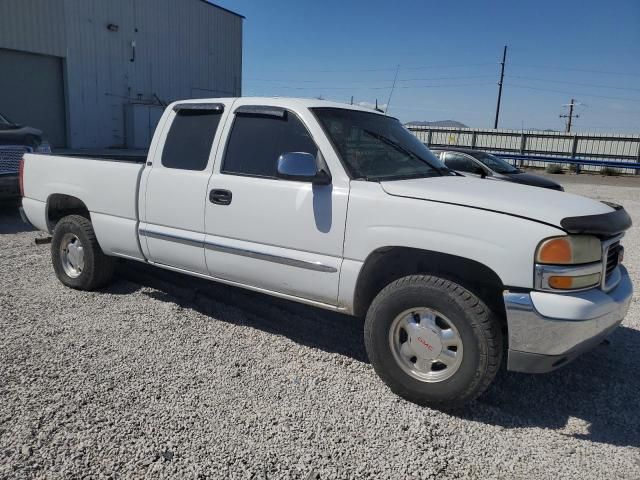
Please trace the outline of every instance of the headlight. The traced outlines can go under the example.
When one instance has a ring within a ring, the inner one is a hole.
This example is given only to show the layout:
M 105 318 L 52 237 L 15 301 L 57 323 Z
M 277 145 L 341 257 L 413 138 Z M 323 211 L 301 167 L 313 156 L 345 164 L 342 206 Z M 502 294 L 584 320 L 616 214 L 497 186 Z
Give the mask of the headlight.
M 597 237 L 584 235 L 575 235 L 549 238 L 541 242 L 537 248 L 535 258 L 536 262 L 535 269 L 535 287 L 540 290 L 556 291 L 581 290 L 591 288 L 600 284 L 602 279 L 602 246 L 600 241 Z
M 601 261 L 602 257 L 602 249 L 600 240 L 593 236 L 582 235 L 578 236 L 566 236 L 550 238 L 540 243 L 537 249 L 536 256 L 536 262 L 541 264 L 560 265 L 572 265 L 589 263 Z

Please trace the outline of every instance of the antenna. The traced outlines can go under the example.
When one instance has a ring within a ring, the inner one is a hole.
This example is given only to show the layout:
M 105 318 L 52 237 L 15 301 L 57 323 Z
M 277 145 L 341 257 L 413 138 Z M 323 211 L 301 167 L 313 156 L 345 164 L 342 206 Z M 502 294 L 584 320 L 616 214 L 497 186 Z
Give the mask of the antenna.
M 389 108 L 393 92 L 394 92 L 395 87 L 400 65 L 398 64 L 396 69 L 396 73 L 395 74 L 394 79 L 390 93 L 385 111 L 385 116 L 389 110 Z

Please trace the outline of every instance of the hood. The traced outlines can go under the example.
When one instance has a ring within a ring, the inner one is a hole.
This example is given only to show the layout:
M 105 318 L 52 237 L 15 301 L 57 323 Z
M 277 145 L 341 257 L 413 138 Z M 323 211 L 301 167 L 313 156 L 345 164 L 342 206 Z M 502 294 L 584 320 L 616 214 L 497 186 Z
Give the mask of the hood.
M 503 213 L 525 218 L 563 228 L 561 222 L 568 217 L 599 216 L 614 213 L 615 209 L 601 202 L 563 192 L 507 182 L 489 182 L 485 180 L 468 177 L 444 176 L 417 179 L 380 182 L 384 191 L 390 195 L 453 204 Z
M 537 175 L 526 173 L 510 173 L 508 174 L 502 174 L 505 179 L 511 182 L 529 185 L 538 187 L 549 188 L 553 188 L 557 189 L 561 186 L 557 182 Z

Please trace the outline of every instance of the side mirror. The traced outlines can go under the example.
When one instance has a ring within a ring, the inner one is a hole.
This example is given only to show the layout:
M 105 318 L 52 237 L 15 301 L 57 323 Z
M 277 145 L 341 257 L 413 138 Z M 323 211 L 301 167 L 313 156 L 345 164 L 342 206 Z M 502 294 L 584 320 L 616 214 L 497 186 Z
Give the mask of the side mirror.
M 279 178 L 304 182 L 309 182 L 320 185 L 326 185 L 331 183 L 331 177 L 325 169 L 319 169 L 316 157 L 311 154 L 304 152 L 291 152 L 282 154 L 278 159 L 277 168 L 277 175 Z

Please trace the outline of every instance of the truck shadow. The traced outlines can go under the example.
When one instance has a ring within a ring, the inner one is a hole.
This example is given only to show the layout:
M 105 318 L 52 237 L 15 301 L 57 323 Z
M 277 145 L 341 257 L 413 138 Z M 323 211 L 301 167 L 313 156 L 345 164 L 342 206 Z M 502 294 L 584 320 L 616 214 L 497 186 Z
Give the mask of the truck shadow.
M 621 446 L 640 447 L 640 349 L 640 331 L 622 326 L 610 336 L 610 344 L 602 345 L 580 357 L 565 367 L 551 373 L 539 375 L 531 375 L 508 372 L 503 368 L 494 384 L 481 399 L 459 415 L 460 417 L 506 428 L 529 428 L 534 427 L 561 430 L 563 435 L 595 442 Z
M 560 370 L 545 375 L 528 375 L 509 372 L 503 367 L 494 384 L 481 398 L 463 410 L 449 413 L 465 419 L 507 428 L 543 428 L 562 431 L 562 435 L 613 445 L 640 447 L 640 339 L 640 331 L 621 326 L 611 337 L 611 345 L 601 346 Z M 348 357 L 356 361 L 368 363 L 363 341 L 363 320 L 237 288 L 231 287 L 133 262 L 122 262 L 118 272 L 120 276 L 135 283 L 156 289 L 147 294 L 155 299 L 176 304 L 193 309 L 220 321 L 247 326 L 278 335 L 282 335 L 299 344 Z
M 117 271 L 119 276 L 134 283 L 154 288 L 156 292 L 146 293 L 151 297 L 165 302 L 176 303 L 184 307 L 193 309 L 221 321 L 248 326 L 270 333 L 284 336 L 299 344 L 346 356 L 361 362 L 368 362 L 363 342 L 363 320 L 349 316 L 243 289 L 217 283 L 131 261 L 121 261 Z
M 35 231 L 33 227 L 23 222 L 20 217 L 18 210 L 19 205 L 19 201 L 0 201 L 0 234 L 13 234 L 31 231 Z

